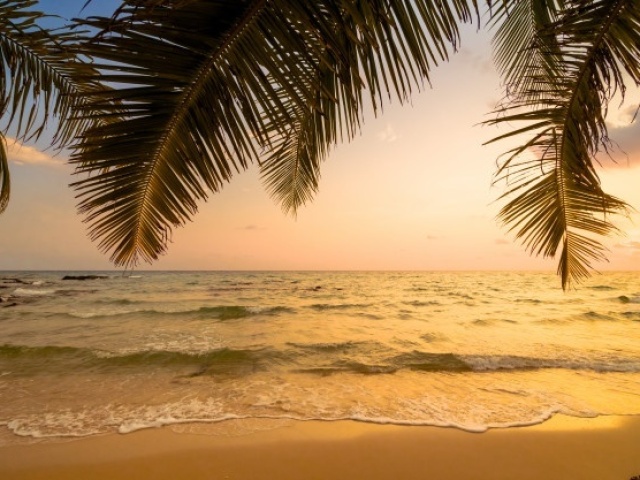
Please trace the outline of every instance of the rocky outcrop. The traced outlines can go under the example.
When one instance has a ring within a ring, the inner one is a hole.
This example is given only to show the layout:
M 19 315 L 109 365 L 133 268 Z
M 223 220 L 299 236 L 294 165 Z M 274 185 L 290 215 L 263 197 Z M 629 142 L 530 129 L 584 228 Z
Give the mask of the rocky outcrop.
M 105 279 L 109 278 L 108 276 L 104 275 L 67 275 L 62 278 L 62 280 L 81 280 L 79 281 L 94 280 Z

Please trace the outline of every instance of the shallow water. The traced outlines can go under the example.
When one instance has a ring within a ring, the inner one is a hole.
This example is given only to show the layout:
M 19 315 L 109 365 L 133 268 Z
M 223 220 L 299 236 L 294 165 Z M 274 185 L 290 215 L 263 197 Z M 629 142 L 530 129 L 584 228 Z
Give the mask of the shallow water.
M 637 273 L 608 273 L 593 278 L 574 291 L 563 293 L 555 276 L 537 273 L 293 272 L 145 272 L 127 276 L 106 273 L 107 277 L 83 281 L 61 279 L 70 272 L 2 272 L 0 280 L 0 358 L 0 425 L 4 427 L 1 442 L 113 432 L 127 433 L 141 428 L 171 424 L 216 423 L 226 419 L 353 419 L 365 422 L 452 426 L 471 431 L 538 423 L 557 413 L 575 416 L 640 415 L 640 279 Z

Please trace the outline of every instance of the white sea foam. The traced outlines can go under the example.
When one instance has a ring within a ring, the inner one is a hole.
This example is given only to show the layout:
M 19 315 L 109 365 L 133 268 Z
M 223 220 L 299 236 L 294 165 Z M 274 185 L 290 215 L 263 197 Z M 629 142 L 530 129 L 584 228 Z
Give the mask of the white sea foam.
M 46 296 L 53 295 L 55 292 L 55 290 L 37 289 L 22 288 L 18 288 L 13 292 L 13 296 L 18 297 L 25 297 Z
M 579 358 L 544 358 L 509 356 L 479 356 L 467 355 L 460 358 L 472 368 L 472 370 L 480 372 L 485 371 L 551 368 L 575 370 L 590 370 L 600 372 L 640 372 L 640 359 L 631 359 L 627 357 L 600 357 L 596 356 Z

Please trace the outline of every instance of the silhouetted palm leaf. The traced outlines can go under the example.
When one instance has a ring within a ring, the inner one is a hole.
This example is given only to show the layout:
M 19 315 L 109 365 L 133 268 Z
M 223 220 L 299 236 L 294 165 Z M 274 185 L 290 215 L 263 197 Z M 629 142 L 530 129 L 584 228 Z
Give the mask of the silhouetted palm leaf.
M 544 67 L 538 60 L 507 64 L 507 70 L 515 73 L 510 103 L 498 110 L 498 116 L 492 123 L 525 122 L 525 126 L 493 140 L 525 134 L 531 136 L 521 146 L 510 151 L 498 173 L 499 178 L 506 179 L 511 186 L 504 197 L 514 197 L 501 210 L 500 215 L 532 253 L 553 256 L 562 245 L 558 271 L 561 276 L 563 288 L 588 275 L 592 260 L 604 260 L 604 247 L 593 236 L 610 234 L 615 228 L 608 218 L 611 213 L 626 211 L 626 204 L 602 191 L 594 163 L 596 153 L 609 147 L 604 115 L 608 102 L 616 90 L 624 90 L 622 71 L 626 72 L 636 84 L 640 83 L 640 3 L 632 0 L 563 1 L 563 8 L 550 16 L 551 22 L 545 21 L 535 35 L 543 41 L 528 47 L 534 49 L 541 45 L 543 50 L 538 54 L 525 53 L 530 57 L 549 58 L 547 46 L 553 45 L 551 69 Z M 544 5 L 546 0 L 531 0 L 531 5 Z M 530 76 L 526 82 L 517 79 Z M 501 42 L 510 43 L 505 36 Z
M 6 150 L 6 141 L 4 136 L 0 133 L 0 212 L 3 212 L 6 208 L 10 198 L 10 192 L 11 188 L 10 181 L 10 175 Z
M 406 98 L 427 77 L 429 68 L 458 43 L 457 22 L 470 19 L 471 10 L 465 1 L 319 0 L 311 3 L 292 0 L 215 1 L 140 0 L 127 2 L 114 18 L 91 18 L 86 25 L 103 30 L 85 52 L 96 61 L 104 81 L 119 85 L 109 96 L 94 96 L 85 110 L 101 110 L 106 118 L 116 114 L 115 108 L 125 108 L 122 120 L 86 131 L 74 159 L 80 173 L 91 174 L 75 184 L 81 199 L 80 207 L 91 224 L 91 234 L 117 265 L 134 265 L 140 260 L 151 261 L 165 250 L 171 229 L 184 223 L 197 211 L 197 201 L 216 191 L 236 172 L 259 160 L 267 186 L 287 211 L 294 211 L 315 193 L 321 160 L 337 139 L 350 139 L 358 128 L 364 102 L 369 101 L 378 109 L 386 97 Z
M 45 15 L 31 9 L 39 3 L 34 0 L 0 0 L 0 117 L 3 121 L 2 130 L 11 129 L 20 140 L 37 139 L 55 116 L 58 120 L 53 123 L 57 129 L 53 141 L 53 145 L 62 146 L 68 144 L 73 137 L 93 123 L 92 117 L 82 118 L 74 115 L 74 107 L 83 101 L 82 93 L 94 87 L 85 81 L 92 77 L 92 69 L 89 64 L 80 60 L 72 51 L 80 33 L 63 29 L 54 31 L 41 28 L 38 23 Z M 0 213 L 5 209 L 9 198 L 10 182 L 4 141 L 0 146 L 3 160 L 0 164 Z

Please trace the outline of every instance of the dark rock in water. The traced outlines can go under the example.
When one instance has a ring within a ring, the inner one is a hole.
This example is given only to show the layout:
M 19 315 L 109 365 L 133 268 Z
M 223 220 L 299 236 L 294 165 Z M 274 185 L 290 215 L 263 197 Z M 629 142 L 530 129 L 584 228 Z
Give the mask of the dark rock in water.
M 18 306 L 18 303 L 17 302 L 13 302 L 6 305 L 3 305 L 4 308 L 6 308 Z
M 0 281 L 1 281 L 6 284 L 6 283 L 21 284 L 30 284 L 30 282 L 27 282 L 17 278 L 2 278 Z
M 317 286 L 312 289 L 315 291 L 317 291 L 322 289 L 322 288 L 321 286 Z
M 83 280 L 81 281 L 88 280 L 106 279 L 110 277 L 104 275 L 76 275 L 78 276 L 72 275 L 67 275 L 62 278 L 62 280 Z

